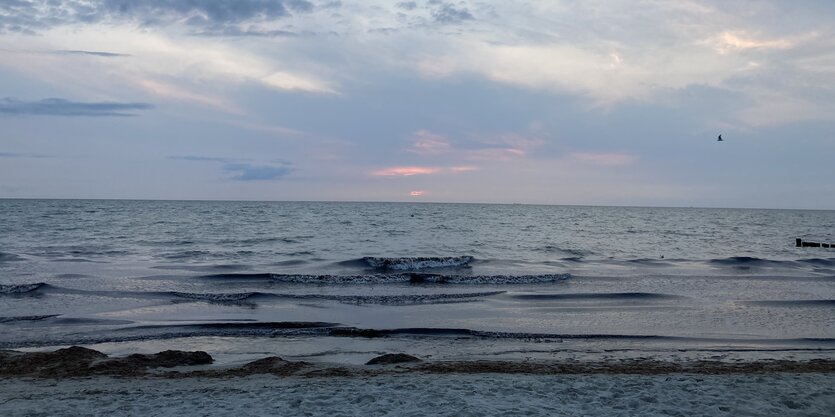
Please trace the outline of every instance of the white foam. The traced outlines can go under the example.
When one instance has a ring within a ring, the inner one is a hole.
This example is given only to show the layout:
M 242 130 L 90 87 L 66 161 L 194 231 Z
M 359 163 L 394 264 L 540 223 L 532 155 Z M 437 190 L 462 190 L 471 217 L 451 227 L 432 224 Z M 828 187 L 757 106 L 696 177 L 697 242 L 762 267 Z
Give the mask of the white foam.
M 559 282 L 572 278 L 570 274 L 507 275 L 454 275 L 411 273 L 397 273 L 391 274 L 343 275 L 284 274 L 271 274 L 269 279 L 276 282 L 314 284 L 371 284 L 418 283 L 473 285 L 510 284 L 539 284 Z
M 475 259 L 471 256 L 453 256 L 449 257 L 367 257 L 362 259 L 371 267 L 375 268 L 391 270 L 417 270 L 437 268 L 462 267 L 466 266 Z

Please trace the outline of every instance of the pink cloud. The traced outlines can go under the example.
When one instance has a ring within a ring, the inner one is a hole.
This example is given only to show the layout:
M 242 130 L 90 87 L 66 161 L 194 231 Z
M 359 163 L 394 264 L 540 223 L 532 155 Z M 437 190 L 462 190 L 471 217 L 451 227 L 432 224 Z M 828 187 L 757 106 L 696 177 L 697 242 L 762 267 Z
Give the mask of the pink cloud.
M 373 172 L 372 175 L 377 176 L 403 176 L 426 175 L 435 174 L 441 171 L 441 169 L 437 167 L 406 166 L 394 167 L 387 168 Z
M 479 168 L 472 166 L 435 167 L 413 166 L 400 166 L 398 167 L 391 167 L 372 172 L 372 175 L 376 176 L 393 177 L 404 176 L 427 175 L 446 173 L 458 173 L 477 170 Z
M 496 141 L 492 141 L 494 146 L 476 150 L 470 152 L 469 158 L 479 160 L 506 160 L 524 157 L 528 155 L 532 150 L 542 144 L 543 140 L 536 138 L 530 138 L 515 134 L 508 134 L 503 136 Z
M 623 166 L 628 165 L 634 162 L 635 157 L 631 155 L 622 153 L 598 153 L 576 152 L 571 154 L 570 153 L 570 158 L 574 160 L 595 165 L 606 166 Z
M 415 197 L 419 197 L 424 195 L 425 193 L 425 191 L 421 190 L 410 191 L 410 196 Z
M 454 148 L 445 137 L 435 134 L 425 130 L 421 130 L 412 134 L 415 141 L 409 151 L 423 155 L 431 155 L 454 152 Z
M 505 160 L 517 158 L 525 156 L 527 152 L 525 150 L 516 148 L 487 148 L 485 149 L 475 150 L 470 152 L 469 157 L 476 160 Z

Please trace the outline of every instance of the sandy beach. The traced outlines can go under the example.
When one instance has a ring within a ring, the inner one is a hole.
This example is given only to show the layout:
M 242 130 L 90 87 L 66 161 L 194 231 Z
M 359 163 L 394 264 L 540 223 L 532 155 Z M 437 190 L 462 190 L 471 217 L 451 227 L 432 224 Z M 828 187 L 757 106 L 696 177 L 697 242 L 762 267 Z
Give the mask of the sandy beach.
M 287 361 L 277 357 L 262 358 L 240 366 L 212 366 L 212 357 L 204 352 L 165 351 L 158 353 L 111 357 L 91 349 L 75 347 L 46 352 L 0 351 L 0 414 L 12 416 L 59 415 L 305 415 L 365 416 L 370 415 L 689 415 L 826 416 L 835 405 L 835 360 L 789 361 L 774 360 L 738 362 L 698 361 L 681 363 L 655 360 L 628 360 L 596 362 L 522 361 L 426 361 L 404 354 L 381 355 L 364 365 Z
M 384 375 L 365 377 L 280 377 L 269 375 L 256 375 L 238 378 L 193 378 L 181 379 L 97 377 L 54 380 L 48 379 L 13 378 L 0 380 L 0 414 L 7 416 L 143 415 L 148 416 L 209 415 L 256 416 L 260 415 L 409 416 L 439 415 L 450 416 L 540 415 L 675 416 L 828 416 L 835 405 L 835 373 L 795 374 L 791 373 L 703 375 L 673 373 L 665 375 L 616 375 L 606 374 L 550 375 L 511 374 Z

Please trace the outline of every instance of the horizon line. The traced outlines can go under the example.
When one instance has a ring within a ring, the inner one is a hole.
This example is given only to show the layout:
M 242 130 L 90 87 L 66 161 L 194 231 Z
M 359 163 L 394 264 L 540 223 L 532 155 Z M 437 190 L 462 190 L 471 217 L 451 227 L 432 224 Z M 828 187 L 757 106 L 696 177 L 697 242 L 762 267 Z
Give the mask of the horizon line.
M 431 204 L 486 205 L 508 205 L 541 206 L 584 207 L 615 208 L 648 208 L 671 209 L 720 209 L 743 210 L 785 210 L 808 211 L 835 211 L 835 208 L 786 208 L 764 207 L 729 207 L 707 206 L 685 206 L 619 205 L 597 204 L 540 203 L 534 203 L 512 202 L 508 203 L 490 202 L 455 202 L 433 201 L 399 201 L 347 200 L 259 200 L 237 199 L 177 199 L 155 198 L 92 198 L 36 197 L 0 197 L 0 200 L 46 200 L 69 201 L 138 201 L 151 202 L 215 202 L 222 203 L 226 202 L 255 203 L 325 203 L 382 204 Z

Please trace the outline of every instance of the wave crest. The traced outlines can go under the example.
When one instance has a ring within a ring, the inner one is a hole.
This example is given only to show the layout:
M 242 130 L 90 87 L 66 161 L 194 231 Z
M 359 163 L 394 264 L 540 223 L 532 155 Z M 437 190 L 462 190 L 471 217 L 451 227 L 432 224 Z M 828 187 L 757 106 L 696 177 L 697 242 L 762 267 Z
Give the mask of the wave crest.
M 200 301 L 221 302 L 240 302 L 260 294 L 257 292 L 231 293 L 200 293 L 178 292 L 170 292 L 170 294 L 176 297 L 187 299 Z
M 42 283 L 20 284 L 0 284 L 0 294 L 6 295 L 23 294 L 29 293 L 37 290 L 47 285 L 48 284 L 40 282 Z
M 467 267 L 475 259 L 471 256 L 463 256 L 437 257 L 365 257 L 361 260 L 369 266 L 376 269 L 387 270 L 395 270 L 410 271 L 426 269 L 461 267 Z

